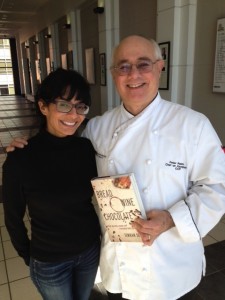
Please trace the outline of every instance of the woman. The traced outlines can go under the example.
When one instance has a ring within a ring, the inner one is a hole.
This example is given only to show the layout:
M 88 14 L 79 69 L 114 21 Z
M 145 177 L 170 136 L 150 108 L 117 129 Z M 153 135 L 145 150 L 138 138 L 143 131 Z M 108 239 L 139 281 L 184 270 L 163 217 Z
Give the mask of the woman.
M 39 87 L 35 100 L 40 117 L 40 130 L 38 134 L 30 139 L 26 147 L 9 153 L 3 167 L 3 195 L 5 222 L 13 244 L 18 253 L 30 267 L 31 278 L 45 300 L 87 300 L 93 286 L 98 266 L 100 246 L 100 231 L 98 219 L 91 201 L 93 193 L 90 180 L 97 175 L 95 159 L 95 152 L 92 145 L 88 139 L 74 136 L 75 132 L 84 120 L 90 106 L 90 87 L 84 78 L 76 71 L 57 69 L 46 77 Z M 31 220 L 31 239 L 29 239 L 23 220 L 27 206 Z

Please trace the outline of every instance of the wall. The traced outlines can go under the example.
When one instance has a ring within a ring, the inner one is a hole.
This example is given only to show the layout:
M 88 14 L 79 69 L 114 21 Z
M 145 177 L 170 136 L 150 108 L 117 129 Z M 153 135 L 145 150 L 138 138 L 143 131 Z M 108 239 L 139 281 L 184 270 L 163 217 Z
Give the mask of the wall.
M 225 93 L 212 93 L 214 67 L 215 52 L 216 40 L 216 29 L 217 19 L 225 17 L 225 4 L 224 0 L 198 0 L 197 15 L 195 61 L 192 108 L 205 114 L 209 118 L 223 143 L 225 146 Z
M 121 39 L 129 35 L 135 34 L 139 34 L 148 38 L 156 38 L 156 29 L 157 7 L 157 0 L 138 0 L 140 1 L 132 0 L 121 0 L 120 3 L 120 37 Z
M 71 29 L 66 29 L 63 27 L 67 22 L 67 18 L 68 17 L 64 16 L 57 21 L 58 25 L 59 40 L 60 42 L 59 46 L 60 50 L 60 55 L 65 54 L 68 52 L 68 34 L 71 33 Z

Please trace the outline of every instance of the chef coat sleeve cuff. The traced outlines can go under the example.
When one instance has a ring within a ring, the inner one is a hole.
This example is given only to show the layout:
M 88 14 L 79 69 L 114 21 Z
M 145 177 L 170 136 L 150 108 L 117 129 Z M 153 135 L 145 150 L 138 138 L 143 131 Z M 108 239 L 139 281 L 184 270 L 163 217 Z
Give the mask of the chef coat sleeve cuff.
M 170 213 L 172 217 L 175 224 L 176 230 L 177 230 L 179 235 L 184 242 L 190 243 L 195 242 L 200 240 L 201 238 L 199 231 L 192 216 L 190 208 L 188 206 L 184 200 L 182 200 L 177 203 L 169 209 L 168 210 Z

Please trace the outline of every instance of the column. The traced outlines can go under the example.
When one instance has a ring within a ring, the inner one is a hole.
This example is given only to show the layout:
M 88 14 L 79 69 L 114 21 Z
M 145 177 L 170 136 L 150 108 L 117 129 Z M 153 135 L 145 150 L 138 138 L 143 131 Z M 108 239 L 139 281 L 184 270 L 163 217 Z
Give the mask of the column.
M 111 62 L 111 57 L 113 48 L 119 43 L 119 0 L 115 0 L 113 1 L 109 0 L 105 0 L 104 9 L 104 13 L 99 15 L 99 49 L 100 53 L 106 53 L 106 65 L 107 71 L 106 69 L 107 86 L 101 86 L 101 100 L 102 106 L 101 108 L 102 112 L 115 107 L 120 104 L 120 97 L 116 91 L 115 86 L 113 82 L 110 70 Z
M 74 69 L 79 71 L 82 75 L 83 73 L 83 62 L 81 58 L 82 58 L 82 52 L 81 33 L 80 14 L 80 10 L 78 10 L 70 12 L 71 30 L 72 41 L 71 42 L 73 54 L 73 63 Z
M 54 65 L 54 70 L 61 66 L 61 60 L 59 46 L 59 39 L 58 28 L 58 24 L 56 23 L 50 26 L 51 37 L 50 41 L 51 47 L 50 51 L 52 52 L 52 56 Z
M 192 103 L 192 93 L 193 81 L 194 61 L 195 39 L 196 26 L 197 0 L 158 0 L 157 3 L 158 7 L 157 30 L 157 42 L 163 42 L 170 41 L 171 45 L 170 58 L 170 79 L 169 90 L 163 90 L 159 93 L 166 99 L 191 107 Z

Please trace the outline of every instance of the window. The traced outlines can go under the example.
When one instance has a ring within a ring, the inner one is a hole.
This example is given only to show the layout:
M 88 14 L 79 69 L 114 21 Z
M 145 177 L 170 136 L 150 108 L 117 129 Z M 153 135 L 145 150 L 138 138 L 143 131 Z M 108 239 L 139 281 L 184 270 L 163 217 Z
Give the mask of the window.
M 7 39 L 0 39 L 0 95 L 5 95 L 14 94 L 15 92 L 14 88 L 13 73 L 11 57 L 9 40 Z

